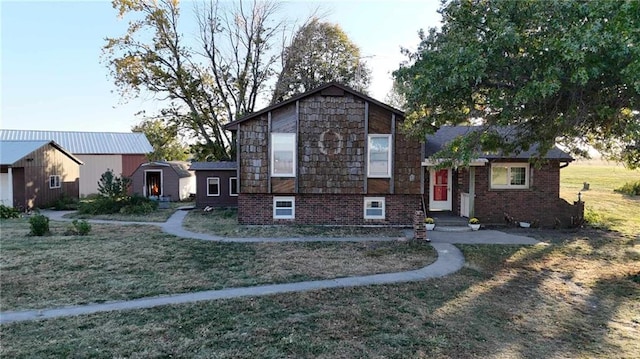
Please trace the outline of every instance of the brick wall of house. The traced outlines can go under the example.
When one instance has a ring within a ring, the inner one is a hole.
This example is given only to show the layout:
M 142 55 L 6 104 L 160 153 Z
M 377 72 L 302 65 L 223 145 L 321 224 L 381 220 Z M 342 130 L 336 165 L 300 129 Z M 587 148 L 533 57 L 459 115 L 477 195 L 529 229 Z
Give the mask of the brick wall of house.
M 247 194 L 241 193 L 238 199 L 238 206 L 242 209 L 238 214 L 238 223 L 249 225 L 276 224 L 312 224 L 335 225 L 402 225 L 411 226 L 415 210 L 421 209 L 420 195 L 385 195 L 386 219 L 382 220 L 364 220 L 364 195 L 337 195 L 327 194 L 323 195 L 307 194 L 300 194 L 295 196 L 295 219 L 289 220 L 282 219 L 273 220 L 273 195 L 267 194 Z
M 559 197 L 560 170 L 558 161 L 550 161 L 539 168 L 531 166 L 530 183 L 530 189 L 491 189 L 489 179 L 491 166 L 477 167 L 475 177 L 476 181 L 475 214 L 484 224 L 506 224 L 505 217 L 510 217 L 516 221 L 537 222 L 541 226 L 547 227 L 556 226 L 570 226 L 574 217 L 582 215 L 577 207 L 572 205 Z M 464 171 L 459 178 L 468 186 L 468 172 Z M 462 187 L 466 192 L 467 187 Z

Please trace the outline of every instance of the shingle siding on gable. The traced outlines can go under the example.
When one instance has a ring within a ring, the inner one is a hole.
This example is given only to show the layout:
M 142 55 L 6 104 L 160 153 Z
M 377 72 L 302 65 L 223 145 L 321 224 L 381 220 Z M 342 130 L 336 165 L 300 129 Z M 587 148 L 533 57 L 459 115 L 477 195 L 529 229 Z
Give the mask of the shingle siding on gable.
M 364 190 L 366 152 L 365 150 L 366 142 L 364 130 L 364 114 L 365 102 L 349 94 L 341 97 L 327 96 L 322 96 L 318 94 L 304 99 L 300 101 L 300 121 L 298 156 L 299 170 L 299 193 L 316 194 L 361 194 Z
M 401 113 L 393 111 L 348 91 L 318 91 L 266 111 L 237 124 L 239 149 L 240 187 L 238 221 L 243 224 L 265 224 L 282 223 L 360 225 L 365 224 L 381 224 L 410 225 L 414 210 L 421 208 L 421 156 L 421 143 L 405 137 L 400 133 Z M 296 177 L 271 177 L 269 145 L 271 132 L 293 133 L 297 135 Z M 367 138 L 368 134 L 393 134 L 392 141 L 392 178 L 367 178 Z M 273 220 L 273 200 L 275 196 L 295 196 L 295 219 Z M 364 220 L 364 197 L 385 197 L 386 217 L 381 220 Z
M 237 141 L 239 142 L 240 150 L 240 179 L 241 193 L 267 193 L 267 180 L 269 164 L 268 140 L 269 136 L 267 115 L 265 115 L 240 125 Z

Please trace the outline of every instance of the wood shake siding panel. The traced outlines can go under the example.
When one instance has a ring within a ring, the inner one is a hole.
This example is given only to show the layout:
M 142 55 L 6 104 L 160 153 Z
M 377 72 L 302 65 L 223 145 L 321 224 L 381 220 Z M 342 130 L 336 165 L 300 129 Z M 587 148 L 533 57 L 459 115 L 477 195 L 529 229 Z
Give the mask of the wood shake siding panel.
M 421 194 L 421 157 L 422 145 L 420 142 L 410 138 L 402 133 L 401 125 L 401 121 L 396 121 L 394 161 L 394 188 L 396 194 Z
M 291 178 L 275 178 L 275 177 L 271 179 L 272 193 L 277 194 L 291 194 L 295 193 L 295 179 Z
M 276 133 L 296 133 L 296 107 L 295 103 L 281 108 L 276 109 L 272 111 L 271 126 L 271 132 Z
M 238 140 L 240 148 L 240 161 L 239 165 L 240 171 L 240 192 L 245 193 L 268 193 L 269 161 L 269 153 L 268 146 L 269 136 L 267 114 L 258 118 L 243 123 L 239 132 Z
M 391 125 L 392 113 L 389 111 L 378 106 L 374 104 L 369 104 L 369 126 L 368 130 L 369 134 L 392 134 Z
M 363 190 L 363 182 L 365 178 L 366 142 L 364 131 L 364 123 L 365 105 L 364 101 L 349 94 L 342 96 L 324 96 L 317 94 L 300 101 L 299 118 L 298 163 L 298 192 L 310 194 L 361 194 Z

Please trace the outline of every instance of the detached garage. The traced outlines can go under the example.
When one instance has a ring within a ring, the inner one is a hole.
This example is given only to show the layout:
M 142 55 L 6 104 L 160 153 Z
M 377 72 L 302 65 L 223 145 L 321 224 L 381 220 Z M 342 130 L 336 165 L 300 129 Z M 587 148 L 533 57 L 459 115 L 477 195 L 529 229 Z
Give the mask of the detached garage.
M 80 165 L 84 163 L 54 141 L 0 141 L 0 202 L 5 206 L 18 208 L 22 210 L 45 207 L 64 196 L 79 198 Z
M 223 208 L 226 207 L 237 207 L 238 201 L 237 162 L 230 162 L 195 162 L 191 164 L 191 170 L 195 171 L 196 177 L 196 207 L 200 208 L 211 207 Z
M 133 192 L 146 197 L 162 197 L 169 198 L 170 201 L 178 201 L 188 199 L 191 194 L 195 192 L 195 183 L 196 179 L 193 172 L 188 169 L 189 163 L 177 161 L 155 161 L 141 164 L 131 175 Z

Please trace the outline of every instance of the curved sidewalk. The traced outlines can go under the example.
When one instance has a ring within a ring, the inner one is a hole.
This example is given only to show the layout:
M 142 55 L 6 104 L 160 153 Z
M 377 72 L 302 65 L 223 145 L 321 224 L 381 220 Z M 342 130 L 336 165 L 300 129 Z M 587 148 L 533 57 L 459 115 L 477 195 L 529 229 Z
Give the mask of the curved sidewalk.
M 334 288 L 401 283 L 440 277 L 457 272 L 465 264 L 462 252 L 451 243 L 535 244 L 539 242 L 527 237 L 511 235 L 496 231 L 478 231 L 471 236 L 467 233 L 430 232 L 433 246 L 439 256 L 434 263 L 417 270 L 322 280 L 233 288 L 142 298 L 131 300 L 72 306 L 48 309 L 4 312 L 0 312 L 0 324 L 5 323 L 82 315 L 119 310 L 133 310 L 168 305 L 191 303 L 203 301 L 251 296 L 262 296 L 280 293 L 285 293 Z M 393 240 L 396 238 L 367 238 L 363 237 L 333 238 L 312 237 L 308 238 L 229 238 L 191 232 L 182 228 L 182 223 L 188 211 L 178 210 L 165 222 L 119 222 L 103 220 L 89 220 L 90 223 L 114 223 L 128 225 L 152 225 L 159 226 L 167 233 L 181 237 L 202 240 L 229 242 L 275 242 L 298 241 L 373 241 Z M 68 221 L 63 215 L 70 212 L 60 212 L 47 211 L 42 212 L 53 220 Z
M 458 271 L 464 265 L 464 258 L 459 250 L 451 244 L 440 243 L 433 245 L 438 254 L 438 259 L 430 265 L 417 270 L 402 272 L 340 278 L 324 280 L 234 288 L 143 298 L 126 301 L 122 301 L 64 307 L 52 309 L 6 312 L 0 313 L 0 323 L 6 323 L 82 315 L 118 310 L 129 310 L 149 308 L 168 305 L 191 303 L 203 301 L 251 296 L 262 296 L 280 293 L 285 293 L 334 288 L 398 283 L 416 281 L 444 276 Z

